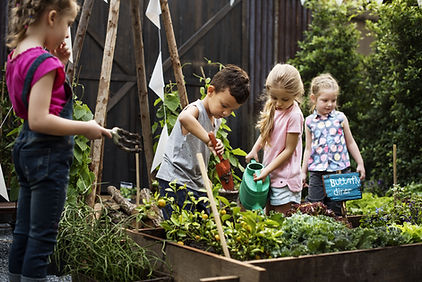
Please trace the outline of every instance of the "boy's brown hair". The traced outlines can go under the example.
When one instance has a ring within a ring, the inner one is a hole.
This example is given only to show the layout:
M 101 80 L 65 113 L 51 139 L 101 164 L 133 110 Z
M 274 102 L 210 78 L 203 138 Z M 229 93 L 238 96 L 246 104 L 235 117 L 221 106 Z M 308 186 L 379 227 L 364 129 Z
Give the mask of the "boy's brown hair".
M 216 92 L 223 91 L 228 88 L 232 96 L 236 99 L 237 103 L 242 104 L 246 101 L 249 96 L 250 90 L 249 76 L 244 70 L 237 66 L 229 64 L 227 65 L 214 76 L 210 84 L 214 86 Z

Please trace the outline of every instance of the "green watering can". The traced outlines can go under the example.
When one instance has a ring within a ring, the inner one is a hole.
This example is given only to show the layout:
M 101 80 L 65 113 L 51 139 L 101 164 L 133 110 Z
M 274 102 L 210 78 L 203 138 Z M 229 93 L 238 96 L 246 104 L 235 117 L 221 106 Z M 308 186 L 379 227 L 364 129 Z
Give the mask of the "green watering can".
M 239 198 L 241 203 L 246 209 L 251 210 L 255 210 L 262 209 L 265 207 L 270 184 L 270 180 L 269 176 L 266 177 L 264 182 L 261 180 L 255 182 L 253 178 L 253 174 L 259 175 L 264 166 L 263 164 L 259 163 L 252 159 L 250 163 L 247 166 L 244 172 L 242 180 L 239 191 Z

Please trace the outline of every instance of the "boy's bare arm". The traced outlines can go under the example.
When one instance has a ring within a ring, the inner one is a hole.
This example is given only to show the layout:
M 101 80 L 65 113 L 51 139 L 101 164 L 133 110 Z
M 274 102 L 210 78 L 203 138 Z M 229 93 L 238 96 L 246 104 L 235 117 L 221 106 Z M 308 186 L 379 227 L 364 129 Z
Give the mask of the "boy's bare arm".
M 189 106 L 189 107 L 182 111 L 179 116 L 179 120 L 181 124 L 182 128 L 182 133 L 185 135 L 189 133 L 193 134 L 195 136 L 205 143 L 207 143 L 205 144 L 211 143 L 209 138 L 208 133 L 199 122 L 198 120 L 199 112 L 198 108 L 194 106 Z

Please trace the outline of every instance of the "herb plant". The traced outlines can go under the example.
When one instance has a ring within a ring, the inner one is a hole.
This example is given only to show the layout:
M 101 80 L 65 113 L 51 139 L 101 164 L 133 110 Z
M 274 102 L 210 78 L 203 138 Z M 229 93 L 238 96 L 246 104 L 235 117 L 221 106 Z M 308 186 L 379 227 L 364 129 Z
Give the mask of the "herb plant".
M 149 278 L 153 275 L 154 265 L 158 259 L 134 242 L 124 231 L 125 222 L 123 221 L 119 224 L 113 223 L 104 209 L 98 220 L 93 209 L 82 203 L 80 204 L 67 204 L 63 213 L 59 229 L 58 241 L 53 257 L 64 274 L 83 274 L 98 281 L 136 281 Z

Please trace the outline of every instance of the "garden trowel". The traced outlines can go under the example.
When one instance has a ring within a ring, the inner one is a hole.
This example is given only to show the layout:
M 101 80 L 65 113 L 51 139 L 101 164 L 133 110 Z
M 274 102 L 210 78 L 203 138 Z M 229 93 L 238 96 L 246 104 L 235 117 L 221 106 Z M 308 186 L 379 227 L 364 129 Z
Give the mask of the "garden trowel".
M 222 155 L 217 153 L 218 159 L 219 157 L 220 162 L 216 164 L 216 170 L 223 188 L 226 190 L 234 190 L 234 185 L 233 180 L 230 163 L 229 160 L 225 160 Z M 217 145 L 217 141 L 213 132 L 209 132 L 208 134 L 211 141 L 214 147 L 215 149 Z

